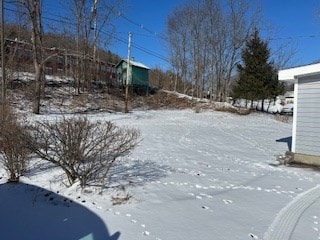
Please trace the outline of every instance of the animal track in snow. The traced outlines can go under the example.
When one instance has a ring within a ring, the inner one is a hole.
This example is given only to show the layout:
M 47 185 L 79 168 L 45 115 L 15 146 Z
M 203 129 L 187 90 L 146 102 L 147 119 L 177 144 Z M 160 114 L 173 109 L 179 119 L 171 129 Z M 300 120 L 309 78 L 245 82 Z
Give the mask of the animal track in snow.
M 313 217 L 312 215 L 313 225 L 312 229 L 318 234 L 317 239 L 320 239 L 320 230 L 319 221 L 319 217 L 315 215 Z
M 252 233 L 247 234 L 253 239 L 258 239 L 258 236 Z
M 226 204 L 230 204 L 234 202 L 232 200 L 224 199 L 223 198 L 223 202 Z
M 150 235 L 150 232 L 149 231 L 145 231 L 144 230 L 143 235 L 148 236 Z

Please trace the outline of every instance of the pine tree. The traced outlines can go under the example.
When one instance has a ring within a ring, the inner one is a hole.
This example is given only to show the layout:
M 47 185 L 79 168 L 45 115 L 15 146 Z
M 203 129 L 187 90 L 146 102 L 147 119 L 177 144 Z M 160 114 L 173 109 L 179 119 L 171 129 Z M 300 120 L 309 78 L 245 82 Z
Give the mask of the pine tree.
M 262 110 L 264 106 L 264 100 L 270 98 L 275 98 L 282 90 L 281 84 L 279 84 L 273 62 L 270 59 L 270 51 L 267 42 L 264 42 L 259 36 L 258 30 L 255 30 L 250 39 L 246 42 L 246 46 L 242 52 L 242 66 L 240 63 L 238 66 L 239 79 L 233 88 L 233 98 L 238 99 L 240 98 L 252 101 L 251 102 L 251 107 L 254 100 L 262 100 Z

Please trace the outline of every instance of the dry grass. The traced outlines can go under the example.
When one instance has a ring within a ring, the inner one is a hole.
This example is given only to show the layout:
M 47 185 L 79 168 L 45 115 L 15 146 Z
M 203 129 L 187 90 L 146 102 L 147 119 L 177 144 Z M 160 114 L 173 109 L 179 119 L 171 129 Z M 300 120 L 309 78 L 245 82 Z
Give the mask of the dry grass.
M 118 205 L 125 204 L 133 197 L 128 193 L 124 194 L 126 195 L 121 196 L 117 195 L 118 196 L 112 196 L 112 199 L 111 200 L 113 205 Z
M 150 109 L 183 109 L 192 108 L 196 106 L 196 102 L 195 100 L 191 100 L 187 98 L 179 97 L 176 94 L 172 93 L 168 93 L 161 91 L 157 93 L 146 97 L 139 97 L 135 98 L 133 107 L 141 107 L 142 103 L 143 103 L 144 108 L 146 106 Z M 141 98 L 144 98 L 142 102 Z
M 216 106 L 215 109 L 216 111 L 227 112 L 239 115 L 247 115 L 251 113 L 251 110 L 250 109 L 238 108 L 232 106 L 228 106 L 222 105 L 224 106 Z
M 290 115 L 283 115 L 277 114 L 274 116 L 275 120 L 286 123 L 291 123 L 292 121 L 292 116 Z

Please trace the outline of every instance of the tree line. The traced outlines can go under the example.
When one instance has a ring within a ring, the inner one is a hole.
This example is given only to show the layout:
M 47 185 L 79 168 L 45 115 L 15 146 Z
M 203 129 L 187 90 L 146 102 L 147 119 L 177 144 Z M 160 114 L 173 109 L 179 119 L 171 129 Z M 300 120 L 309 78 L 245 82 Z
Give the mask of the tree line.
M 43 5 L 41 0 L 16 0 L 5 5 L 7 33 L 8 38 L 12 38 L 20 41 L 24 41 L 31 44 L 33 64 L 35 77 L 34 86 L 34 96 L 33 113 L 39 114 L 40 110 L 40 106 L 41 92 L 44 87 L 44 67 L 46 62 L 56 55 L 55 53 L 48 56 L 45 52 L 45 48 L 56 47 L 62 48 L 65 47 L 69 50 L 73 50 L 73 54 L 77 59 L 73 69 L 73 76 L 76 87 L 77 94 L 80 94 L 80 89 L 84 90 L 90 88 L 91 81 L 95 79 L 95 72 L 89 69 L 89 61 L 95 63 L 104 59 L 116 60 L 118 58 L 109 51 L 103 51 L 110 42 L 112 35 L 115 30 L 111 23 L 115 19 L 117 12 L 117 8 L 122 6 L 122 0 L 114 0 L 110 1 L 102 0 L 78 0 L 68 1 L 62 4 L 61 8 L 65 11 L 68 16 L 67 18 L 52 19 L 43 13 Z M 108 34 L 103 35 L 107 30 Z
M 234 85 L 239 85 L 244 80 L 239 80 L 239 84 L 234 84 L 234 80 L 245 78 L 243 72 L 239 67 L 241 63 L 245 62 L 243 50 L 247 42 L 258 27 L 260 19 L 259 9 L 247 0 L 229 0 L 225 1 L 213 0 L 188 0 L 174 9 L 166 18 L 166 40 L 168 45 L 171 69 L 165 70 L 155 68 L 150 71 L 150 82 L 153 86 L 186 93 L 196 97 L 203 97 L 209 90 L 211 100 L 226 101 L 231 92 L 234 97 L 238 97 L 240 89 L 232 89 Z M 88 61 L 118 61 L 119 57 L 108 51 L 104 51 L 108 46 L 116 29 L 112 23 L 123 4 L 123 0 L 76 0 L 64 2 L 62 7 L 69 17 L 57 19 L 51 19 L 43 11 L 42 0 L 17 0 L 9 3 L 10 9 L 6 24 L 7 28 L 6 33 L 8 37 L 29 42 L 32 46 L 34 70 L 35 74 L 34 101 L 33 113 L 39 113 L 41 93 L 44 83 L 43 75 L 45 62 L 51 57 L 44 54 L 44 48 L 53 46 L 71 50 L 76 53 L 77 61 L 73 69 L 73 75 L 78 95 L 82 91 L 90 89 L 90 84 L 95 78 L 95 72 L 88 68 Z M 274 72 L 289 59 L 283 54 L 280 62 L 272 62 Z M 250 100 L 257 99 L 247 90 L 247 96 Z M 254 83 L 251 87 L 255 89 L 261 89 Z M 273 94 L 264 94 L 263 99 Z M 270 49 L 267 56 L 271 58 Z
M 173 10 L 167 19 L 167 38 L 170 51 L 170 61 L 175 78 L 173 80 L 173 89 L 175 90 L 183 88 L 183 92 L 201 98 L 209 91 L 212 100 L 225 101 L 230 96 L 235 80 L 241 78 L 237 85 L 244 85 L 244 78 L 248 77 L 241 68 L 241 64 L 246 65 L 247 57 L 243 50 L 246 46 L 261 24 L 261 18 L 259 8 L 247 0 L 229 0 L 225 1 L 213 0 L 188 0 L 180 6 Z M 279 49 L 278 55 L 273 55 L 274 60 L 271 65 L 270 59 L 264 59 L 265 65 L 272 66 L 272 74 L 257 73 L 256 79 L 261 78 L 257 82 L 265 81 L 263 82 L 273 81 L 276 72 L 279 67 L 283 67 L 289 60 L 292 52 L 284 53 L 284 49 Z M 256 94 L 253 96 L 252 90 L 242 90 L 247 91 L 247 95 L 239 95 L 240 89 L 234 89 L 234 97 L 247 97 L 251 100 L 258 96 L 264 99 L 275 94 L 276 90 L 269 90 L 273 93 Z M 265 88 L 268 84 L 272 85 L 276 83 L 264 83 L 262 87 L 258 86 L 252 79 L 252 86 L 247 79 L 247 83 L 251 88 L 259 91 Z M 260 71 L 259 66 L 260 62 L 254 62 L 250 65 L 256 65 L 258 69 L 252 69 L 252 71 Z M 271 53 L 269 49 L 265 49 L 267 58 L 271 58 Z M 274 85 L 269 88 L 277 88 Z
M 211 94 L 215 96 L 215 100 L 225 101 L 228 95 L 234 71 L 240 60 L 240 54 L 246 40 L 252 31 L 257 22 L 257 17 L 248 2 L 243 0 L 238 1 L 230 0 L 226 1 L 210 0 L 189 0 L 184 4 L 176 8 L 167 19 L 167 32 L 168 40 L 171 52 L 171 63 L 175 72 L 179 78 L 184 80 L 184 84 L 188 82 L 192 84 L 191 92 L 198 97 L 202 97 L 204 90 L 210 90 Z M 190 89 L 185 88 L 186 92 Z

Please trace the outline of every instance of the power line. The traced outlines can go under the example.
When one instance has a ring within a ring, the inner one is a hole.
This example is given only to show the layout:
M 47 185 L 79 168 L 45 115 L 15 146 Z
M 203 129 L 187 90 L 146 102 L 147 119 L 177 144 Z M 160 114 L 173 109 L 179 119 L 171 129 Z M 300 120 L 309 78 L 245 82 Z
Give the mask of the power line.
M 269 41 L 287 40 L 293 40 L 305 38 L 314 38 L 318 37 L 318 36 L 314 34 L 312 35 L 308 35 L 292 36 L 282 37 L 268 38 Z
M 156 52 L 141 46 L 135 43 L 132 43 L 132 47 L 140 51 L 157 58 L 169 63 L 169 59 L 162 55 Z M 70 19 L 65 18 L 65 20 L 59 19 L 57 19 L 49 17 L 42 16 L 42 19 L 58 23 L 63 24 L 69 25 L 74 27 L 74 23 L 71 22 Z M 127 41 L 104 31 L 101 31 L 101 33 L 103 33 L 108 36 L 125 44 L 127 44 Z M 8 11 L 16 13 L 20 13 L 19 11 L 7 7 L 3 8 Z M 59 16 L 51 13 L 47 14 L 50 15 L 62 18 Z M 142 28 L 150 33 L 152 32 L 152 31 L 145 28 Z M 135 23 L 132 21 L 133 24 L 137 24 Z M 143 34 L 139 34 L 137 35 L 141 35 Z M 129 18 L 128 21 L 130 21 Z
M 139 50 L 152 56 L 160 59 L 168 63 L 170 63 L 169 59 L 162 55 L 156 52 L 141 46 L 135 43 L 131 43 L 131 47 Z M 127 44 L 127 40 L 118 36 L 111 36 L 118 41 L 124 43 L 122 44 Z M 110 35 L 102 30 L 101 33 L 105 34 L 106 35 Z
M 126 16 L 121 12 L 119 11 L 117 15 L 121 17 L 127 21 L 128 22 L 137 27 L 138 27 L 143 30 L 147 32 L 153 36 L 157 37 L 164 40 L 167 39 L 161 34 L 160 34 L 156 31 L 154 31 L 146 27 L 145 26 L 144 24 L 140 23 L 138 23 L 134 21 Z

